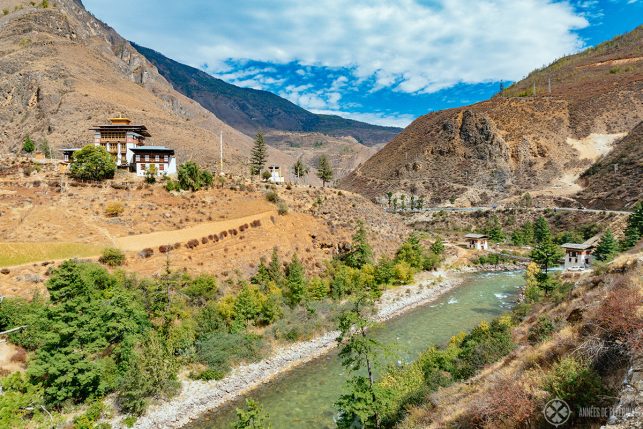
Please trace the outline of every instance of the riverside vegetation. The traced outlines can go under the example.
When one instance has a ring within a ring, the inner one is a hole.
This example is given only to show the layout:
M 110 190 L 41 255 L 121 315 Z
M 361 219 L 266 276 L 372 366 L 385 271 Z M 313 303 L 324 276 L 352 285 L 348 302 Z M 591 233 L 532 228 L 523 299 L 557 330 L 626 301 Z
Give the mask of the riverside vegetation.
M 69 415 L 75 415 L 73 428 L 109 427 L 101 420 L 113 412 L 104 399 L 110 394 L 120 411 L 130 415 L 125 422 L 131 424 L 146 408 L 151 399 L 171 396 L 179 390 L 178 373 L 183 372 L 195 379 L 220 379 L 237 363 L 256 360 L 267 354 L 271 343 L 296 341 L 333 328 L 343 308 L 350 306 L 348 298 L 389 286 L 412 282 L 415 271 L 436 268 L 442 257 L 423 247 L 418 235 L 413 235 L 401 245 L 394 259 L 383 257 L 376 263 L 364 227 L 359 225 L 350 248 L 330 261 L 321 275 L 309 278 L 300 259 L 296 255 L 284 265 L 275 249 L 271 258 L 260 262 L 256 273 L 251 279 L 232 281 L 227 286 L 231 293 L 222 294 L 214 277 L 207 275 L 192 276 L 172 270 L 169 261 L 163 274 L 153 278 L 140 278 L 117 268 L 112 272 L 98 264 L 69 259 L 53 270 L 46 284 L 50 297 L 34 296 L 31 301 L 9 298 L 0 302 L 0 330 L 25 327 L 9 335 L 10 342 L 27 350 L 27 372 L 11 374 L 0 380 L 4 393 L 0 398 L 0 427 L 39 427 L 52 420 L 63 423 Z M 102 259 L 106 265 L 116 267 L 122 262 L 120 253 L 110 249 Z
M 512 353 L 520 344 L 511 330 L 521 328 L 521 322 L 529 321 L 525 342 L 535 347 L 547 341 L 563 327 L 562 320 L 551 318 L 542 308 L 553 308 L 559 311 L 572 300 L 574 284 L 563 280 L 560 274 L 553 275 L 548 269 L 562 257 L 559 248 L 553 241 L 547 222 L 541 217 L 535 222 L 534 245 L 531 255 L 532 260 L 524 274 L 526 282 L 524 301 L 511 312 L 488 323 L 483 322 L 471 331 L 454 336 L 444 348 L 432 346 L 410 365 L 386 367 L 377 381 L 372 374 L 376 358 L 385 347 L 368 336 L 368 320 L 363 314 L 363 304 L 378 295 L 362 293 L 356 300 L 352 309 L 339 325 L 341 334 L 338 340 L 343 344 L 340 355 L 346 368 L 358 373 L 347 382 L 347 392 L 336 401 L 339 412 L 338 428 L 390 428 L 402 423 L 402 427 L 422 427 L 432 421 L 430 404 L 419 421 L 409 410 L 427 403 L 431 404 L 430 393 L 473 377 L 485 367 Z M 581 334 L 577 353 L 556 355 L 540 369 L 540 379 L 533 388 L 540 390 L 540 397 L 524 391 L 522 386 L 507 389 L 505 384 L 497 383 L 493 395 L 479 397 L 477 404 L 457 422 L 466 427 L 515 427 L 541 418 L 538 411 L 548 399 L 559 398 L 566 400 L 575 411 L 582 407 L 608 405 L 606 395 L 615 389 L 611 380 L 612 374 L 630 360 L 640 348 L 643 323 L 637 312 L 641 302 L 641 295 L 635 284 L 636 272 L 626 276 L 609 278 L 607 296 L 598 311 L 594 308 L 585 322 L 594 329 Z M 639 203 L 630 217 L 621 248 L 626 250 L 643 236 L 642 207 Z M 616 242 L 608 229 L 599 242 L 597 260 L 612 261 L 618 250 Z M 605 267 L 599 265 L 599 273 L 593 277 L 589 284 L 604 281 Z M 620 268 L 621 273 L 633 270 Z M 366 376 L 358 371 L 367 369 Z

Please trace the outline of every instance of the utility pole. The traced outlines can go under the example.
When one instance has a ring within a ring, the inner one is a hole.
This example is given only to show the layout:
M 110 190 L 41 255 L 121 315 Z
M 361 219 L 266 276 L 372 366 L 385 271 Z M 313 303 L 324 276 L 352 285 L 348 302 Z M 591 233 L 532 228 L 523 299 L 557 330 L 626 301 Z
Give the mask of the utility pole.
M 532 96 L 534 96 L 535 98 L 536 94 L 536 85 L 534 80 L 533 85 Z

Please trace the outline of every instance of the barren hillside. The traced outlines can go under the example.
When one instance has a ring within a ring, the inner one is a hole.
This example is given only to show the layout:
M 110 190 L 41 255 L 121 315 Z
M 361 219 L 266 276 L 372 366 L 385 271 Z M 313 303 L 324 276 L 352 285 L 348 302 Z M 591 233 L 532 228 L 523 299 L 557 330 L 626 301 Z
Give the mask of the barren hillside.
M 580 182 L 585 188 L 578 194 L 577 198 L 587 205 L 594 208 L 630 208 L 638 201 L 643 200 L 643 122 L 641 122 L 625 137 L 616 143 L 614 148 L 608 155 L 601 159 L 581 175 Z
M 460 204 L 485 204 L 529 190 L 546 188 L 566 174 L 572 183 L 580 173 L 590 166 L 593 159 L 584 155 L 574 140 L 595 147 L 595 139 L 582 140 L 592 134 L 604 136 L 611 142 L 617 134 L 630 132 L 643 118 L 643 27 L 639 27 L 630 33 L 578 54 L 561 59 L 508 88 L 501 94 L 487 101 L 469 106 L 432 113 L 419 118 L 383 149 L 342 181 L 344 188 L 362 193 L 371 198 L 382 198 L 387 191 L 421 195 L 434 204 L 454 199 Z
M 212 165 L 218 158 L 219 132 L 223 132 L 228 169 L 235 172 L 246 171 L 245 165 L 252 142 L 250 138 L 226 125 L 197 103 L 176 92 L 149 62 L 111 28 L 96 19 L 86 11 L 79 0 L 51 0 L 47 8 L 32 5 L 30 1 L 0 0 L 0 8 L 9 12 L 0 19 L 0 152 L 15 152 L 27 134 L 37 141 L 47 140 L 54 148 L 78 146 L 91 141 L 89 127 L 107 122 L 108 118 L 120 113 L 147 126 L 153 136 L 151 143 L 176 148 L 179 161 L 193 158 Z M 272 149 L 272 161 L 279 163 L 291 163 L 292 159 Z

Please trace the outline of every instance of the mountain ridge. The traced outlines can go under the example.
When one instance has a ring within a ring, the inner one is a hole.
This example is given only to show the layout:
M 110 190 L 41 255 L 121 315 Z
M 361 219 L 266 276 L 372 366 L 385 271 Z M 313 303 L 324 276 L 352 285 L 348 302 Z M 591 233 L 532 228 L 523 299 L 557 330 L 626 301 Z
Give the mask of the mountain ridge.
M 228 83 L 201 70 L 178 62 L 167 57 L 155 50 L 130 42 L 132 46 L 156 66 L 160 73 L 173 85 L 176 90 L 198 102 L 225 122 L 248 135 L 264 130 L 271 130 L 297 132 L 317 132 L 336 137 L 350 136 L 366 146 L 372 146 L 388 142 L 402 130 L 400 128 L 379 126 L 345 118 L 339 116 L 315 114 L 271 92 L 249 88 L 244 88 Z

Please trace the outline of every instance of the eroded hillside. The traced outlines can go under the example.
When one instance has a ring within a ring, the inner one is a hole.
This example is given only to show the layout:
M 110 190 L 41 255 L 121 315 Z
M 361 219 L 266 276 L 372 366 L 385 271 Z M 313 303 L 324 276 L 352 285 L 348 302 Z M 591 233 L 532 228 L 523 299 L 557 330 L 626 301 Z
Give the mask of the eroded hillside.
M 530 190 L 539 190 L 555 185 L 559 194 L 572 195 L 579 190 L 572 185 L 577 177 L 598 158 L 587 154 L 610 148 L 601 146 L 601 139 L 606 138 L 609 142 L 633 129 L 643 119 L 643 26 L 630 33 L 579 54 L 561 59 L 548 67 L 533 73 L 490 100 L 469 106 L 432 113 L 419 118 L 383 149 L 342 181 L 344 188 L 362 193 L 371 198 L 382 198 L 387 191 L 421 195 L 435 204 L 455 199 L 461 204 L 484 204 Z M 564 185 L 554 183 L 562 178 Z
M 643 122 L 641 122 L 625 137 L 616 143 L 614 148 L 608 155 L 601 159 L 581 175 L 580 181 L 586 188 L 576 197 L 589 206 L 597 208 L 631 207 L 638 201 L 642 199 L 643 192 L 642 188 L 643 178 Z

